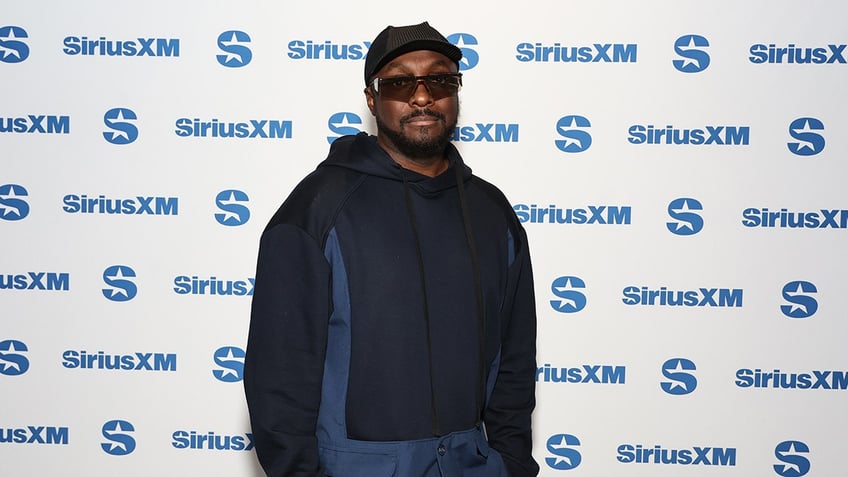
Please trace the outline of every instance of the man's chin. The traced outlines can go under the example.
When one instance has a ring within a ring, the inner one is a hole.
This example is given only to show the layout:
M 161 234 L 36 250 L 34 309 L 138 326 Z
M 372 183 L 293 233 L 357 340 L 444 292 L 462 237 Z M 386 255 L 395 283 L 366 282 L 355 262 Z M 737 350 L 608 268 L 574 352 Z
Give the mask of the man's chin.
M 450 136 L 441 131 L 441 134 L 435 134 L 430 128 L 425 131 L 413 131 L 412 134 L 402 134 L 399 141 L 396 141 L 397 145 L 408 155 L 414 157 L 429 157 L 443 154 L 450 141 Z
M 413 126 L 408 123 L 401 125 L 399 131 L 392 130 L 378 121 L 378 129 L 405 155 L 416 158 L 427 158 L 443 154 L 452 137 L 452 131 L 445 128 L 443 121 L 430 125 Z
M 406 126 L 401 131 L 400 136 L 407 142 L 417 144 L 435 143 L 439 142 L 445 131 L 441 127 L 425 126 Z

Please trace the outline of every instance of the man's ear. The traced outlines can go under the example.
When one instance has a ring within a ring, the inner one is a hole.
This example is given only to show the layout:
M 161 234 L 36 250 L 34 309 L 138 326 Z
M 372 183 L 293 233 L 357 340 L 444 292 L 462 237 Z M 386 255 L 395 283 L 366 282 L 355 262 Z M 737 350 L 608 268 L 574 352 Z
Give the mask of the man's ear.
M 364 89 L 364 93 L 366 97 L 366 103 L 368 108 L 373 116 L 375 116 L 375 100 L 372 89 L 370 86 Z

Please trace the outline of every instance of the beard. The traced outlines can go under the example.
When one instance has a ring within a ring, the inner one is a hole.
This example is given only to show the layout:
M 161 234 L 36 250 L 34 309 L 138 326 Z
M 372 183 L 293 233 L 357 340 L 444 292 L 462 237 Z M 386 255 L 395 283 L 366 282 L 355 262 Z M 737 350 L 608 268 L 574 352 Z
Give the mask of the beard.
M 451 124 L 447 124 L 445 115 L 441 113 L 427 109 L 421 109 L 399 119 L 400 130 L 396 131 L 391 128 L 379 117 L 375 117 L 378 131 L 394 144 L 399 151 L 408 157 L 416 159 L 425 159 L 443 155 L 453 135 L 456 125 L 456 121 Z M 430 116 L 438 119 L 444 127 L 441 133 L 433 135 L 431 128 L 411 126 L 408 132 L 406 125 L 410 119 L 421 116 Z

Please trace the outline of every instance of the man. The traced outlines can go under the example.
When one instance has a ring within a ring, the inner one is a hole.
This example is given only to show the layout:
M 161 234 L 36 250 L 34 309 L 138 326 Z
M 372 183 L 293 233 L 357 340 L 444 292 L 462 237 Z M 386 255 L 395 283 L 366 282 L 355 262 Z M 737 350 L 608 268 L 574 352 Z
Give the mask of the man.
M 296 187 L 265 228 L 260 244 L 245 367 L 244 383 L 258 457 L 268 476 L 400 477 L 534 477 L 539 469 L 531 454 L 531 413 L 534 407 L 536 321 L 532 274 L 527 239 L 509 203 L 497 188 L 472 175 L 450 140 L 456 126 L 461 75 L 457 71 L 462 52 L 426 23 L 384 29 L 374 40 L 365 61 L 366 102 L 377 123 L 377 137 L 361 134 L 339 138 L 332 144 L 328 158 Z

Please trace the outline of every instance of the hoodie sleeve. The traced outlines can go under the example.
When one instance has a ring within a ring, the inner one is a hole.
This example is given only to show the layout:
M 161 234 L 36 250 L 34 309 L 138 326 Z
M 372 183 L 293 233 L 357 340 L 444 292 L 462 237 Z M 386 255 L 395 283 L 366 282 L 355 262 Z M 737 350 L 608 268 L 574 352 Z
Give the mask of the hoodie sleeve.
M 484 414 L 485 425 L 490 446 L 501 454 L 511 477 L 529 477 L 538 475 L 539 467 L 532 455 L 531 415 L 535 405 L 536 343 L 536 316 L 533 277 L 526 235 L 519 226 L 517 254 L 510 273 L 510 294 L 507 298 L 503 311 L 500 367 L 491 398 Z
M 327 328 L 330 311 L 330 268 L 317 242 L 300 228 L 285 224 L 276 224 L 265 229 L 260 242 L 244 369 L 244 386 L 257 456 L 268 477 L 312 477 L 324 475 L 320 468 L 315 432 L 320 401 L 324 358 L 326 350 Z

